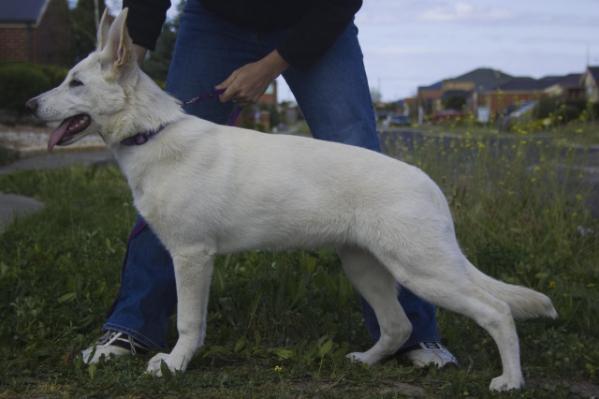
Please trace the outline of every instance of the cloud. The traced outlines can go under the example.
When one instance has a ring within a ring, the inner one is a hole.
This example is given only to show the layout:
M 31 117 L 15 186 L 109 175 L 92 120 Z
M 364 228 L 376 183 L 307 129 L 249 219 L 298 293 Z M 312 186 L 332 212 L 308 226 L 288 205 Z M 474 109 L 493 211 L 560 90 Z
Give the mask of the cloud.
M 509 19 L 512 15 L 510 11 L 506 9 L 494 7 L 487 7 L 475 5 L 465 1 L 460 1 L 453 3 L 447 3 L 442 5 L 438 5 L 426 10 L 420 14 L 419 19 L 423 21 L 440 22 L 457 22 L 480 21 L 496 21 Z

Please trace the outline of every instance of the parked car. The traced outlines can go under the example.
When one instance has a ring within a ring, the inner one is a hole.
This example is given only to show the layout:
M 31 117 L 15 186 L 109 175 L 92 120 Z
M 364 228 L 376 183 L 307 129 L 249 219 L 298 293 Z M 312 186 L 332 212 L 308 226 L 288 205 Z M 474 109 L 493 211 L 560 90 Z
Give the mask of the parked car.
M 465 113 L 457 110 L 447 109 L 449 110 L 444 110 L 437 112 L 432 116 L 431 121 L 434 123 L 445 122 L 449 122 L 461 119 L 467 116 Z
M 409 117 L 404 115 L 395 115 L 390 118 L 389 123 L 390 126 L 410 126 L 411 122 Z

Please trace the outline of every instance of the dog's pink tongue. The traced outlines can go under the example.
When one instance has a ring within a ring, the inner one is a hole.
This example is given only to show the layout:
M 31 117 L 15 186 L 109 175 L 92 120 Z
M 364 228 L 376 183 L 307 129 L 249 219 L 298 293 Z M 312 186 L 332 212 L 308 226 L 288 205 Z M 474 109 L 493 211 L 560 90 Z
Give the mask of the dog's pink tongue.
M 67 119 L 60 124 L 61 125 L 51 132 L 48 143 L 48 151 L 52 151 L 55 145 L 59 142 L 66 132 L 66 131 L 69 124 Z

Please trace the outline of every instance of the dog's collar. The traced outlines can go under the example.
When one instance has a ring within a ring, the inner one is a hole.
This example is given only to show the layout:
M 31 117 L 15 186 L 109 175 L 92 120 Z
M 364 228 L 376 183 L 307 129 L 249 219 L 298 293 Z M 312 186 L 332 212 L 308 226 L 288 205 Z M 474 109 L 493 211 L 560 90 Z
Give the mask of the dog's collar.
M 167 124 L 162 124 L 157 129 L 149 131 L 140 132 L 134 135 L 124 139 L 120 142 L 122 145 L 129 146 L 143 145 L 167 126 Z M 216 98 L 226 91 L 223 89 L 214 89 L 183 102 L 186 105 L 204 101 Z M 242 108 L 236 104 L 228 119 L 227 124 L 234 127 L 241 112 Z
M 124 139 L 120 142 L 122 145 L 129 146 L 143 145 L 144 144 L 163 130 L 168 124 L 162 124 L 156 129 L 148 131 L 140 132 L 134 135 Z

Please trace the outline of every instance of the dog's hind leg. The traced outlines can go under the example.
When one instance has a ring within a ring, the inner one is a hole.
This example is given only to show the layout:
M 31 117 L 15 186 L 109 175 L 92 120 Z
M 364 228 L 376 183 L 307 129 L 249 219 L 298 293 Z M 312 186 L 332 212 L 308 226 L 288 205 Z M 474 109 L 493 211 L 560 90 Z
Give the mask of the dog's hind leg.
M 380 327 L 380 337 L 373 347 L 365 352 L 355 352 L 348 355 L 350 359 L 370 365 L 378 362 L 384 358 L 395 353 L 410 336 L 412 329 L 411 324 L 397 298 L 397 284 L 393 276 L 372 255 L 364 250 L 352 247 L 344 247 L 337 250 L 341 259 L 343 268 L 350 281 L 374 310 Z
M 207 251 L 199 251 L 195 250 L 184 253 L 180 252 L 173 254 L 178 302 L 177 307 L 177 327 L 179 335 L 177 342 L 170 354 L 162 353 L 157 354 L 148 362 L 147 373 L 159 376 L 161 375 L 161 363 L 164 362 L 171 371 L 184 371 L 198 348 L 203 344 L 206 328 L 206 318 L 210 286 L 213 269 L 213 254 Z
M 502 364 L 503 374 L 494 378 L 490 384 L 490 389 L 494 391 L 503 391 L 520 388 L 525 384 L 521 369 L 520 360 L 519 342 L 514 321 L 508 304 L 500 300 L 478 287 L 473 285 L 457 287 L 446 284 L 436 295 L 446 296 L 441 306 L 472 318 L 492 336 L 498 348 Z
M 509 305 L 478 286 L 476 282 L 471 279 L 466 271 L 467 259 L 458 251 L 443 251 L 441 247 L 429 248 L 419 256 L 413 251 L 410 263 L 399 256 L 381 256 L 381 260 L 400 283 L 422 298 L 436 305 L 472 318 L 492 336 L 499 350 L 503 368 L 503 374 L 493 379 L 490 385 L 490 389 L 496 391 L 502 391 L 521 388 L 524 383 L 520 364 L 519 343 L 514 321 Z

